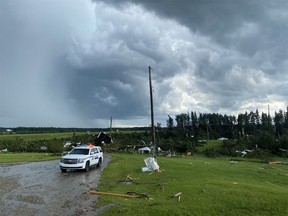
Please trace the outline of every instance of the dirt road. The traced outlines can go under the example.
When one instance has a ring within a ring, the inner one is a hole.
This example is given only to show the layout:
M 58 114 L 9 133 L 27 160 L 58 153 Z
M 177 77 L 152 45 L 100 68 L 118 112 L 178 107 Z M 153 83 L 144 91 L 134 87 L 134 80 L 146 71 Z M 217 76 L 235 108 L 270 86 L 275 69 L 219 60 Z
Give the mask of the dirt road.
M 91 168 L 89 172 L 75 171 L 65 173 L 61 173 L 58 165 L 59 161 L 38 162 L 17 164 L 0 164 L 0 215 L 18 216 L 56 216 L 61 215 L 66 216 L 88 215 L 86 216 L 96 215 L 95 208 L 91 208 L 97 200 L 97 196 L 86 193 L 90 188 L 94 189 L 97 188 L 101 172 L 105 167 L 110 159 L 106 156 L 103 163 L 100 168 Z

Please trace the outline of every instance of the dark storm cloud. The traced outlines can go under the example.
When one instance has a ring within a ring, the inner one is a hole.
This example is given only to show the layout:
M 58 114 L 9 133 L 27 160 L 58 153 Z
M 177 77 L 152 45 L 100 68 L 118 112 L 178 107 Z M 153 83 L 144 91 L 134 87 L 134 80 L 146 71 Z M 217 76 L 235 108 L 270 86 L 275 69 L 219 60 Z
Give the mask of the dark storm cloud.
M 286 77 L 287 58 L 288 60 L 286 39 L 288 32 L 288 12 L 288 2 L 281 0 L 266 0 L 262 1 L 256 0 L 246 0 L 236 1 L 224 0 L 214 1 L 210 0 L 198 1 L 185 0 L 175 1 L 163 0 L 155 1 L 133 0 L 107 0 L 109 4 L 124 8 L 131 4 L 141 5 L 149 11 L 155 12 L 159 16 L 164 18 L 173 20 L 189 28 L 192 33 L 209 38 L 211 45 L 210 49 L 203 53 L 203 58 L 199 52 L 194 60 L 196 67 L 193 73 L 197 78 L 194 84 L 198 85 L 203 91 L 209 92 L 215 98 L 213 110 L 219 110 L 226 106 L 236 110 L 233 104 L 238 104 L 238 110 L 244 100 L 257 100 L 257 98 L 266 98 L 268 103 L 267 95 L 271 94 L 277 94 L 278 88 L 273 87 L 274 93 L 270 89 L 279 82 L 279 73 L 282 78 Z M 217 55 L 215 62 L 209 58 L 213 52 Z M 190 55 L 192 58 L 194 50 L 190 50 Z M 219 46 L 219 50 L 215 49 L 215 45 Z M 236 103 L 229 103 L 232 101 Z
M 252 57 L 256 55 L 260 52 L 266 50 L 273 55 L 280 49 L 287 48 L 287 44 L 281 44 L 280 42 L 285 41 L 288 31 L 287 14 L 288 2 L 284 0 L 265 0 L 261 1 L 257 0 L 241 0 L 237 1 L 225 0 L 205 0 L 201 1 L 195 0 L 181 0 L 177 1 L 169 0 L 148 1 L 142 0 L 109 0 L 105 2 L 119 6 L 125 7 L 126 3 L 132 3 L 141 5 L 150 11 L 154 11 L 158 15 L 166 18 L 173 19 L 182 24 L 190 28 L 194 32 L 207 36 L 217 43 L 221 44 L 223 47 L 236 50 Z M 285 56 L 278 56 L 274 63 L 277 63 L 278 58 L 283 59 L 287 57 L 287 50 Z
M 149 102 L 148 65 L 152 66 L 155 112 L 156 122 L 161 122 L 164 126 L 167 113 L 171 115 L 189 111 L 235 113 L 242 111 L 265 108 L 270 104 L 271 109 L 283 108 L 287 103 L 286 85 L 288 61 L 287 37 L 288 2 L 279 0 L 241 0 L 237 1 L 223 0 L 205 0 L 201 1 L 185 0 L 174 1 L 170 0 L 104 0 L 85 1 L 69 0 L 53 1 L 15 0 L 2 0 L 0 10 L 0 61 L 0 94 L 1 98 L 0 119 L 3 126 L 35 125 L 40 126 L 58 126 L 105 127 L 109 125 L 110 115 L 116 119 L 116 125 L 149 125 Z
M 165 39 L 163 35 L 163 29 L 167 29 L 160 19 L 154 19 L 154 26 L 149 26 L 149 22 L 156 17 L 150 14 L 141 14 L 142 19 L 137 11 L 142 12 L 141 8 L 135 8 L 135 12 L 132 7 L 122 11 L 110 8 L 103 4 L 96 5 L 96 29 L 90 42 L 85 49 L 76 41 L 72 50 L 67 58 L 70 62 L 73 68 L 73 73 L 69 72 L 70 95 L 74 100 L 78 102 L 79 106 L 83 106 L 83 114 L 87 115 L 91 118 L 100 118 L 112 116 L 121 119 L 129 119 L 133 116 L 149 120 L 149 116 L 148 65 L 158 65 L 156 69 L 161 68 L 155 75 L 155 79 L 162 79 L 174 74 L 181 63 L 174 61 L 174 56 L 169 54 L 170 47 L 167 48 L 170 38 Z M 174 23 L 168 23 L 173 28 Z M 89 103 L 89 107 L 84 105 Z

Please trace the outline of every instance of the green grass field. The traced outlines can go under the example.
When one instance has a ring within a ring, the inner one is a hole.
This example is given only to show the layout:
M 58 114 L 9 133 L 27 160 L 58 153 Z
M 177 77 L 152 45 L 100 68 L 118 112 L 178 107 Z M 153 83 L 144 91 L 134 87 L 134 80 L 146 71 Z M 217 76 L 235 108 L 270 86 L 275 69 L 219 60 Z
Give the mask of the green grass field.
M 111 161 L 102 173 L 98 191 L 124 194 L 131 192 L 148 195 L 150 199 L 140 198 L 126 198 L 107 195 L 101 195 L 96 204 L 97 209 L 104 209 L 101 215 L 107 216 L 114 215 L 197 215 L 222 215 L 242 215 L 261 216 L 270 215 L 284 216 L 288 215 L 288 158 L 276 158 L 287 164 L 266 164 L 255 158 L 210 158 L 197 156 L 197 154 L 191 157 L 185 156 L 169 157 L 157 157 L 158 163 L 162 172 L 141 172 L 141 168 L 145 166 L 144 159 L 150 155 L 130 154 L 111 154 Z M 42 153 L 9 153 L 0 153 L 0 163 L 7 162 L 24 162 L 41 161 L 57 159 L 61 157 L 50 154 Z M 52 139 L 65 136 L 71 139 L 71 133 L 49 134 L 0 135 L 0 140 L 13 139 L 18 136 L 25 140 L 42 139 Z M 209 141 L 206 145 L 198 147 L 200 155 L 204 150 L 213 148 L 216 149 L 221 146 L 221 141 Z M 171 198 L 174 194 L 182 192 L 180 202 L 175 197 Z M 124 184 L 128 175 L 133 180 L 128 184 Z
M 207 140 L 207 143 L 197 147 L 197 149 L 199 153 L 203 153 L 205 150 L 210 149 L 218 150 L 221 149 L 221 148 L 223 141 L 219 140 Z
M 139 198 L 126 198 L 107 195 L 100 195 L 96 208 L 105 209 L 102 214 L 107 216 L 112 215 L 213 215 L 250 215 L 269 216 L 274 215 L 281 216 L 288 215 L 288 166 L 281 164 L 266 164 L 258 162 L 251 162 L 243 160 L 232 161 L 228 158 L 224 158 L 186 157 L 181 156 L 172 158 L 164 157 L 157 157 L 158 163 L 162 172 L 142 172 L 140 168 L 145 166 L 144 159 L 149 155 L 111 154 L 111 160 L 108 166 L 103 172 L 98 190 L 103 192 L 107 192 L 125 194 L 128 192 L 134 192 L 148 195 L 151 199 Z M 170 197 L 179 192 L 182 192 L 180 201 Z M 123 184 L 129 175 L 132 180 L 131 184 Z
M 0 140 L 4 141 L 7 140 L 15 140 L 16 138 L 26 140 L 46 139 L 63 138 L 71 139 L 73 133 L 69 132 L 65 132 L 67 133 L 48 133 L 30 134 L 4 134 L 0 135 Z M 83 132 L 78 132 L 80 133 L 75 133 L 76 135 L 85 133 Z
M 12 153 L 8 152 L 10 153 L 0 153 L 0 163 L 6 163 L 23 162 L 27 162 L 44 161 L 58 159 L 61 157 L 48 153 Z

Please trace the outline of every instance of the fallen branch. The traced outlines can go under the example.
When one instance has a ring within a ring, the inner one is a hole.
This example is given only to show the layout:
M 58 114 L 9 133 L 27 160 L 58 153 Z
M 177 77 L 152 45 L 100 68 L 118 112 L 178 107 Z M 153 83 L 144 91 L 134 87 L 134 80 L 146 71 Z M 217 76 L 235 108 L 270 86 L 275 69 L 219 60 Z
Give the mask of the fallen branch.
M 139 197 L 135 195 L 123 194 L 114 193 L 106 192 L 93 191 L 89 190 L 89 193 L 95 195 L 107 195 L 116 196 L 130 198 L 137 198 Z
M 127 194 L 122 194 L 107 192 L 102 192 L 89 190 L 89 193 L 95 195 L 106 195 L 115 196 L 129 198 L 144 198 L 149 199 L 149 197 L 147 195 L 143 194 L 139 194 L 132 192 L 127 192 Z
M 128 174 L 125 180 L 125 182 L 131 181 L 130 182 L 133 180 Z

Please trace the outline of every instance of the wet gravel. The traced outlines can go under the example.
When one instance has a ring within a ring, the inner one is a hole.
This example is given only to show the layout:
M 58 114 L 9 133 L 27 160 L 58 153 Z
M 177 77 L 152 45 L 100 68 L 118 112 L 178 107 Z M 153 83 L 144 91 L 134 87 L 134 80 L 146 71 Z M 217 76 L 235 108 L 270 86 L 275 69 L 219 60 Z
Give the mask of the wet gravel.
M 109 161 L 109 157 L 105 157 L 102 166 L 99 168 L 91 168 L 89 172 L 77 171 L 70 171 L 66 173 L 61 173 L 58 160 L 54 161 L 12 164 L 0 164 L 0 215 L 3 216 L 56 216 L 61 215 L 65 216 L 92 215 L 97 215 L 96 209 L 94 207 L 97 200 L 97 196 L 87 193 L 89 189 L 96 189 L 100 178 L 101 172 L 105 167 Z

